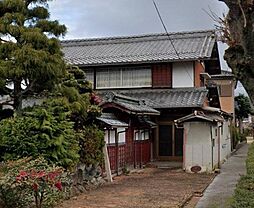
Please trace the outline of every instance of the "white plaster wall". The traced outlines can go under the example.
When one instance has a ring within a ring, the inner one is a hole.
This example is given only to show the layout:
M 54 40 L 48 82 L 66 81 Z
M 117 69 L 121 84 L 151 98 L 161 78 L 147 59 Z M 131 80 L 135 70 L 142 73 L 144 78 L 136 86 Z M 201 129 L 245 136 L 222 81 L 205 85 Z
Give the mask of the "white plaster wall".
M 193 62 L 175 62 L 174 64 L 173 62 L 172 73 L 172 84 L 173 88 L 191 87 L 194 87 L 194 69 Z
M 213 133 L 212 138 L 214 139 L 213 154 L 213 168 L 219 167 L 218 166 L 218 141 L 219 129 L 217 125 L 216 126 L 211 124 L 210 122 L 210 125 L 212 125 L 212 135 Z
M 225 120 L 222 125 L 223 127 L 223 133 L 221 135 L 221 146 L 220 144 L 221 148 L 221 156 L 220 160 L 222 164 L 223 163 L 227 157 L 228 157 L 231 152 L 231 140 L 230 131 L 229 124 L 230 126 L 230 121 L 227 121 Z
M 210 130 L 210 125 L 212 124 L 205 122 L 187 122 L 184 124 L 185 132 L 186 130 L 185 137 L 186 135 L 185 142 L 185 160 L 184 167 L 187 172 L 191 172 L 191 170 L 190 170 L 192 166 L 198 166 L 202 167 L 200 172 L 208 172 L 212 171 L 212 146 Z M 216 161 L 216 151 L 216 146 L 215 144 L 214 151 L 214 155 Z

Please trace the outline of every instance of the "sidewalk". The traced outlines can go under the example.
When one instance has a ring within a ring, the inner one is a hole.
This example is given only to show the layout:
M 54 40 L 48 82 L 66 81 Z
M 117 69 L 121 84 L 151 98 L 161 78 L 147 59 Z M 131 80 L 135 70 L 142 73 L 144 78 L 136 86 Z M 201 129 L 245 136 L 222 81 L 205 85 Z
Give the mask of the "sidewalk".
M 196 206 L 196 208 L 224 208 L 229 207 L 230 199 L 232 196 L 234 192 L 235 187 L 241 175 L 243 175 L 246 173 L 245 162 L 247 156 L 248 148 L 249 144 L 244 144 L 241 148 L 234 153 L 226 162 L 222 165 L 221 172 L 214 180 L 209 186 L 204 193 L 203 197 L 200 199 Z

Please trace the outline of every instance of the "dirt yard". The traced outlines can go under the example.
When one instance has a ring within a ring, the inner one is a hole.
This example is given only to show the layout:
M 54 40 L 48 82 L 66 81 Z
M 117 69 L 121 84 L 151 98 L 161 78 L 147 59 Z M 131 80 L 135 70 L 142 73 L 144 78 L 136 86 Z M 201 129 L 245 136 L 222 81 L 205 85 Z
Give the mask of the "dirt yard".
M 158 169 L 152 168 L 148 168 L 138 172 L 133 173 L 128 176 L 117 176 L 112 184 L 106 184 L 96 190 L 94 190 L 64 202 L 57 208 L 161 208 L 182 207 L 183 203 L 195 193 L 201 193 L 214 178 L 214 175 L 198 174 L 188 174 L 180 170 Z

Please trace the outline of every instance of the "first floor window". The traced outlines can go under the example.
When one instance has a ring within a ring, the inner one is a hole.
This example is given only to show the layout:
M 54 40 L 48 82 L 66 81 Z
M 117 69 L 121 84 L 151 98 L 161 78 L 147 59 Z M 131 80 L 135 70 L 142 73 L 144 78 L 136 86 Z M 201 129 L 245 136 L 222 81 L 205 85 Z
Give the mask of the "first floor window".
M 116 142 L 116 136 L 118 136 L 118 143 L 120 144 L 125 143 L 125 128 L 118 128 L 116 129 L 106 129 L 105 132 L 104 137 L 106 144 L 115 144 Z
M 137 140 L 148 140 L 150 138 L 149 135 L 149 130 L 145 129 L 147 130 L 134 130 L 134 139 Z

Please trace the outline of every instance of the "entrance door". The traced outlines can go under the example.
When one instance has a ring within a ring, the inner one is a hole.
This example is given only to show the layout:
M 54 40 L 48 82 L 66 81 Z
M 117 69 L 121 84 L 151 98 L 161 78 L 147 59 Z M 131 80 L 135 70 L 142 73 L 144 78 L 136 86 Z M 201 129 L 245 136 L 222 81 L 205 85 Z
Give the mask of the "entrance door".
M 173 154 L 172 147 L 173 143 L 172 134 L 172 125 L 160 125 L 159 128 L 159 156 L 172 156 Z
M 183 128 L 176 128 L 174 124 L 170 123 L 171 124 L 163 124 L 159 125 L 158 134 L 158 159 L 169 160 L 182 160 L 183 152 Z

